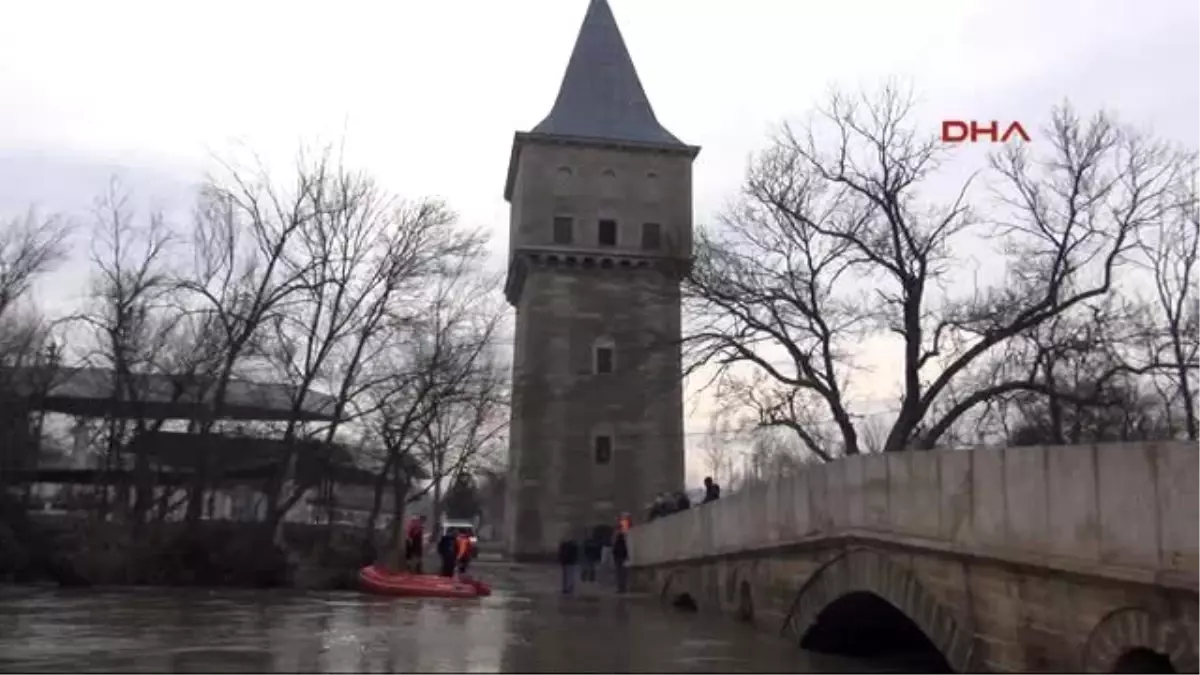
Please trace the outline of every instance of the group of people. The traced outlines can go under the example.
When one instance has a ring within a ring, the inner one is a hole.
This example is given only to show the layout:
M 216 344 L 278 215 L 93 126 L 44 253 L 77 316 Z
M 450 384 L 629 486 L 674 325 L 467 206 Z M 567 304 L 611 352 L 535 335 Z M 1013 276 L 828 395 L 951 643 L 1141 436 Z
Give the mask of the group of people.
M 692 505 L 690 499 L 685 492 L 680 491 L 672 495 L 667 492 L 660 493 L 651 506 L 648 513 L 648 519 L 652 520 L 681 511 L 690 509 Z M 704 491 L 703 504 L 718 500 L 720 496 L 720 486 L 710 477 L 705 477 L 704 482 Z
M 584 532 L 581 541 L 567 535 L 559 545 L 558 560 L 562 570 L 562 593 L 569 594 L 574 592 L 576 577 L 584 583 L 598 583 L 597 573 L 603 562 L 606 548 L 611 549 L 611 558 L 618 592 L 624 593 L 627 589 L 629 551 L 626 535 L 633 522 L 627 512 L 619 518 L 615 532 L 606 527 Z M 440 576 L 453 577 L 457 571 L 460 576 L 465 575 L 472 560 L 478 553 L 471 534 L 448 526 L 438 539 L 436 548 L 440 561 Z M 404 559 L 406 569 L 417 574 L 422 574 L 426 517 L 422 515 L 411 518 L 405 533 Z M 691 501 L 683 491 L 672 495 L 664 492 L 657 497 L 648 514 L 650 520 L 691 508 Z M 720 499 L 720 488 L 711 477 L 705 477 L 703 504 Z
M 619 518 L 616 531 L 608 538 L 609 528 L 596 528 L 589 532 L 585 531 L 581 542 L 570 536 L 565 537 L 559 545 L 558 557 L 562 572 L 562 594 L 574 593 L 576 576 L 584 583 L 598 583 L 597 573 L 604 559 L 605 548 L 611 547 L 611 557 L 618 593 L 624 593 L 627 589 L 629 551 L 626 535 L 633 522 L 627 513 Z
M 461 576 L 466 574 L 470 563 L 477 554 L 477 549 L 469 533 L 464 531 L 456 531 L 452 528 L 447 528 L 439 537 L 436 548 L 440 561 L 440 575 L 444 577 L 453 577 L 456 572 Z M 405 566 L 411 572 L 418 574 L 423 572 L 424 543 L 426 517 L 422 515 L 411 519 L 406 531 L 404 552 Z

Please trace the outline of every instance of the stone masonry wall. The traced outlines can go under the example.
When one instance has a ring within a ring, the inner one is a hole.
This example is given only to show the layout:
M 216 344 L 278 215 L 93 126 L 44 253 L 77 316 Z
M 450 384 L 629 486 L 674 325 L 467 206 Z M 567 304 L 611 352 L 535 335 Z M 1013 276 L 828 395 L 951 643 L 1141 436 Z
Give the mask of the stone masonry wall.
M 613 524 L 620 511 L 642 511 L 656 492 L 684 487 L 683 415 L 679 349 L 680 301 L 676 266 L 662 263 L 688 257 L 691 245 L 691 158 L 682 154 L 595 147 L 570 143 L 526 142 L 521 149 L 512 198 L 510 297 L 517 309 L 512 422 L 510 437 L 509 547 L 521 558 L 552 554 L 564 533 L 581 534 L 584 528 Z M 593 352 L 600 342 L 614 349 L 614 373 L 593 373 Z M 642 249 L 641 228 L 644 223 L 660 224 L 664 245 L 656 251 Z M 556 217 L 570 217 L 574 225 L 572 242 L 555 244 L 552 227 Z M 617 245 L 600 246 L 596 232 L 601 219 L 617 221 Z M 595 462 L 594 437 L 601 435 L 612 438 L 612 459 L 607 465 Z
M 652 270 L 615 270 L 535 271 L 527 279 L 523 302 L 529 302 L 523 333 L 540 348 L 526 353 L 514 387 L 520 391 L 519 424 L 513 430 L 512 442 L 520 457 L 517 473 L 526 484 L 516 518 L 525 520 L 525 529 L 518 523 L 517 546 L 553 551 L 566 531 L 613 523 L 620 511 L 641 511 L 654 493 L 683 486 L 682 398 L 678 349 L 655 344 L 654 335 L 679 334 L 679 307 L 669 279 Z M 592 373 L 592 351 L 597 339 L 607 339 L 615 349 L 614 373 Z M 613 438 L 612 457 L 607 466 L 595 463 L 592 439 L 599 433 Z M 532 518 L 538 521 L 536 528 L 527 525 Z
M 1190 444 L 1165 443 L 913 453 L 850 458 L 772 483 L 766 491 L 733 495 L 720 502 L 634 528 L 630 538 L 637 580 L 643 585 L 668 594 L 689 593 L 703 605 L 731 613 L 751 612 L 759 626 L 801 638 L 824 607 L 846 592 L 863 589 L 887 599 L 913 619 L 958 670 L 1108 672 L 1122 652 L 1141 645 L 1170 656 L 1180 673 L 1196 671 L 1197 501 L 1197 452 Z

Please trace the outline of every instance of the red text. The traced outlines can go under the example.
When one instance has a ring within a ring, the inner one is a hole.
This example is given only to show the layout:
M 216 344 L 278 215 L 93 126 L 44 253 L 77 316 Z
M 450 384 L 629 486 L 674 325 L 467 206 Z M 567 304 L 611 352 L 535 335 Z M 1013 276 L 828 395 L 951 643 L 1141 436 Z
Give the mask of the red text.
M 986 137 L 990 143 L 1006 143 L 1015 137 L 1025 142 L 1030 142 L 1030 137 L 1022 125 L 1015 120 L 1003 127 L 1000 122 L 993 120 L 984 124 L 978 121 L 944 120 L 941 127 L 941 141 L 948 143 L 957 143 L 964 142 L 977 143 L 981 137 Z

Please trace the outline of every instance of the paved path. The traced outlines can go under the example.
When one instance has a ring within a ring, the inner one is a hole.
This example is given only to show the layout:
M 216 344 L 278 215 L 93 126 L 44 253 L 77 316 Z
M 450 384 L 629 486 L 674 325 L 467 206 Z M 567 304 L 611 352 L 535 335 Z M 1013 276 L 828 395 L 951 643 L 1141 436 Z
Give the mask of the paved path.
M 471 573 L 491 584 L 496 588 L 526 594 L 552 594 L 561 595 L 561 567 L 554 565 L 542 564 L 515 563 L 498 559 L 488 560 L 480 559 L 472 565 Z M 598 573 L 598 582 L 583 583 L 577 578 L 573 595 L 586 598 L 639 599 L 648 599 L 650 595 L 639 593 L 617 594 L 611 568 L 602 569 Z

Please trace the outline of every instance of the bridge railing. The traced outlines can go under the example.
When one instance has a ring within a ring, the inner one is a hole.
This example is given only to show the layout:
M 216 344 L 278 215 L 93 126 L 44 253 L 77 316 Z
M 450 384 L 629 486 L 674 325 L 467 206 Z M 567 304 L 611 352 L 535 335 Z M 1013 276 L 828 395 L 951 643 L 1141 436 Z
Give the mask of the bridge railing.
M 764 489 L 742 491 L 712 503 L 637 526 L 629 533 L 632 565 L 646 566 L 819 543 L 834 537 L 859 538 L 951 552 L 998 557 L 1020 563 L 1040 564 L 1131 579 L 1196 587 L 1198 564 L 1198 451 L 1194 443 L 1166 442 L 895 453 L 849 457 L 770 482 Z

